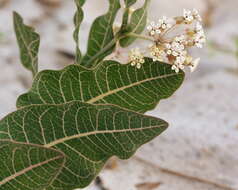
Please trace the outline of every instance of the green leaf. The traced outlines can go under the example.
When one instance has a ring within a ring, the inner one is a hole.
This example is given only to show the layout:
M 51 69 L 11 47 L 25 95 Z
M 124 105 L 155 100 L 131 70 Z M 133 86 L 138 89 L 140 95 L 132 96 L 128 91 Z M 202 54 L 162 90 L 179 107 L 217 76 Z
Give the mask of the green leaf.
M 32 72 L 33 76 L 35 76 L 38 71 L 38 54 L 40 42 L 40 37 L 36 32 L 35 33 L 33 28 L 28 26 L 23 23 L 23 19 L 22 18 L 18 13 L 14 12 L 14 24 L 15 32 L 20 52 L 21 61 L 24 67 Z
M 144 112 L 153 109 L 161 99 L 170 97 L 179 87 L 183 81 L 184 77 L 184 73 L 182 71 L 178 74 L 171 70 L 171 65 L 158 62 L 153 62 L 151 58 L 146 58 L 144 63 L 141 69 L 137 69 L 129 64 L 123 65 L 114 61 L 106 61 L 102 63 L 102 65 L 94 69 L 88 69 L 78 65 L 70 65 L 60 71 L 44 71 L 39 73 L 35 79 L 32 87 L 29 92 L 20 96 L 17 102 L 17 106 L 21 107 L 33 104 L 59 104 L 68 102 L 74 100 L 78 100 L 84 102 L 98 104 L 102 103 L 119 105 L 120 107 L 143 113 Z
M 126 110 L 120 108 L 112 105 L 94 105 L 82 103 L 75 101 L 69 103 L 58 105 L 35 105 L 26 107 L 15 112 L 4 118 L 0 123 L 0 147 L 5 146 L 5 140 L 13 141 L 18 144 L 23 143 L 27 144 L 21 147 L 22 151 L 17 152 L 15 146 L 0 152 L 3 162 L 0 162 L 0 167 L 4 170 L 0 170 L 1 183 L 6 185 L 6 188 L 0 188 L 2 190 L 11 190 L 15 189 L 26 190 L 34 189 L 43 190 L 72 190 L 76 188 L 82 188 L 86 186 L 93 180 L 109 158 L 114 155 L 122 159 L 127 159 L 132 156 L 139 147 L 151 140 L 160 134 L 166 129 L 168 125 L 165 121 L 152 117 L 146 116 Z M 24 187 L 14 188 L 11 184 L 20 184 L 21 181 L 32 186 L 38 183 L 39 186 L 32 188 Z M 38 180 L 40 176 L 45 179 L 49 176 L 51 176 L 48 181 L 51 181 L 47 187 L 42 188 L 42 182 Z M 44 165 L 45 168 L 39 167 L 39 170 L 28 170 L 33 166 Z M 12 166 L 15 162 L 20 170 L 13 173 L 14 170 Z M 20 172 L 25 174 L 21 179 L 14 176 Z M 63 163 L 62 156 L 55 151 L 63 152 L 65 162 Z M 59 167 L 62 163 L 62 168 L 58 174 L 54 176 Z M 43 164 L 52 160 L 53 167 L 50 162 L 48 165 Z M 47 148 L 53 148 L 55 153 L 51 150 L 48 151 Z M 43 152 L 42 154 L 34 153 L 35 152 Z M 36 147 L 30 147 L 34 143 Z M 37 145 L 41 147 L 38 150 Z M 45 175 L 46 171 L 50 173 Z
M 76 43 L 76 55 L 75 59 L 76 63 L 80 64 L 81 58 L 81 52 L 79 48 L 79 36 L 80 26 L 82 22 L 84 15 L 82 8 L 82 7 L 85 2 L 85 0 L 75 0 L 75 3 L 77 7 L 77 10 L 74 16 L 75 31 L 74 32 L 73 36 Z
M 15 142 L 11 140 L 0 140 L 0 190 L 16 190 L 44 189 L 50 185 L 55 179 L 60 172 L 64 164 L 64 154 L 56 150 L 50 148 L 46 148 L 42 146 L 30 144 Z M 2 132 L 1 130 L 0 135 L 3 135 Z
M 124 31 L 127 26 L 128 22 L 130 9 L 129 10 L 130 6 L 132 6 L 135 2 L 136 4 L 136 0 L 124 0 L 125 5 L 125 9 L 123 15 L 121 29 L 121 31 Z
M 127 34 L 131 33 L 134 34 L 140 34 L 144 31 L 147 21 L 147 8 L 150 1 L 151 0 L 145 0 L 144 6 L 139 9 L 136 10 L 132 13 L 130 21 L 127 27 L 123 28 L 123 31 L 121 31 L 122 33 Z M 120 39 L 120 44 L 122 47 L 126 47 L 132 44 L 137 38 L 135 37 L 127 36 L 127 37 Z
M 126 8 L 131 6 L 136 3 L 137 0 L 124 0 Z
M 92 25 L 90 32 L 88 44 L 87 54 L 83 57 L 81 64 L 87 67 L 92 67 L 96 65 L 107 56 L 112 53 L 115 47 L 115 45 L 117 41 L 117 36 L 114 36 L 113 29 L 113 24 L 115 17 L 117 13 L 120 8 L 120 4 L 119 0 L 109 0 L 110 5 L 109 10 L 106 14 L 97 18 L 96 19 Z
M 86 0 L 74 0 L 77 7 L 82 7 L 84 4 Z

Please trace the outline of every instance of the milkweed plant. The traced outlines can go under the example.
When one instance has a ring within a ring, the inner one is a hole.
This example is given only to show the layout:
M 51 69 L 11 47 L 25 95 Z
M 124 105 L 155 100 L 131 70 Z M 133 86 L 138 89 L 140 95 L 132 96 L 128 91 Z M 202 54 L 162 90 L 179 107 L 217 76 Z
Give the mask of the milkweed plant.
M 121 159 L 129 159 L 139 147 L 157 137 L 168 127 L 168 123 L 161 119 L 145 115 L 144 113 L 155 108 L 161 99 L 169 98 L 181 85 L 184 79 L 186 67 L 194 71 L 199 63 L 199 58 L 193 58 L 189 53 L 189 49 L 193 47 L 201 48 L 205 42 L 205 37 L 201 23 L 201 18 L 196 10 L 184 10 L 183 15 L 173 18 L 163 17 L 156 22 L 147 23 L 147 10 L 150 0 L 145 0 L 143 6 L 133 11 L 133 6 L 137 0 L 125 0 L 123 5 L 117 0 L 108 0 L 110 5 L 107 13 L 96 18 L 91 27 L 86 53 L 82 54 L 79 47 L 80 40 L 79 36 L 80 26 L 84 16 L 82 7 L 86 0 L 74 0 L 77 8 L 74 18 L 75 29 L 73 36 L 76 43 L 75 63 L 67 66 L 61 70 L 45 70 L 38 72 L 38 52 L 40 44 L 40 36 L 30 27 L 24 24 L 23 19 L 18 13 L 14 12 L 14 25 L 17 41 L 19 46 L 22 65 L 32 72 L 34 78 L 31 88 L 17 99 L 17 110 L 9 114 L 0 121 L 0 190 L 72 190 L 88 186 L 97 175 L 110 157 L 115 156 Z M 144 39 L 148 46 L 143 49 L 135 48 L 128 52 L 128 64 L 108 59 L 118 48 L 127 48 L 139 38 Z M 119 10 L 123 10 L 122 21 L 119 28 L 114 28 L 115 18 Z M 147 26 L 147 32 L 143 31 Z

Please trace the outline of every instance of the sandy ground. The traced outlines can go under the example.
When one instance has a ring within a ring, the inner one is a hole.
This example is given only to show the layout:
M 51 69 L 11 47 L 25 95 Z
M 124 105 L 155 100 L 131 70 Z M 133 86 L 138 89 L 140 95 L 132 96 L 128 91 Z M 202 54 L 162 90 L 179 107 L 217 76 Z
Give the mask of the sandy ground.
M 84 190 L 104 189 L 111 190 L 220 190 L 238 190 L 238 109 L 238 74 L 234 74 L 238 66 L 238 62 L 233 56 L 212 52 L 207 48 L 201 51 L 195 51 L 194 55 L 202 57 L 202 63 L 199 69 L 193 74 L 188 74 L 182 87 L 170 99 L 161 101 L 157 108 L 147 114 L 159 117 L 169 121 L 170 127 L 165 133 L 139 150 L 133 158 L 128 161 L 115 161 L 100 174 L 103 185 L 93 184 Z M 15 109 L 16 97 L 27 90 L 31 84 L 31 74 L 21 67 L 13 30 L 11 12 L 16 9 L 24 18 L 26 22 L 36 27 L 41 36 L 40 63 L 40 69 L 60 69 L 72 61 L 56 52 L 62 50 L 72 53 L 74 49 L 74 43 L 71 36 L 73 30 L 72 17 L 75 9 L 73 1 L 64 1 L 52 0 L 51 6 L 39 4 L 36 0 L 6 0 L 6 5 L 1 5 L 4 0 L 0 0 L 0 54 L 1 63 L 0 78 L 0 118 Z M 238 14 L 237 10 L 238 0 L 214 0 L 216 5 L 211 17 L 211 26 L 207 29 L 208 39 L 213 40 L 229 48 L 234 48 L 232 37 L 238 34 Z M 206 15 L 208 9 L 206 0 L 153 0 L 150 10 L 150 19 L 156 19 L 165 14 L 170 16 L 182 14 L 183 8 L 197 8 Z M 85 48 L 87 35 L 90 24 L 96 16 L 103 13 L 107 8 L 106 0 L 98 0 L 96 7 L 92 0 L 88 0 L 85 9 L 89 11 L 82 26 L 81 39 L 81 44 L 83 51 Z

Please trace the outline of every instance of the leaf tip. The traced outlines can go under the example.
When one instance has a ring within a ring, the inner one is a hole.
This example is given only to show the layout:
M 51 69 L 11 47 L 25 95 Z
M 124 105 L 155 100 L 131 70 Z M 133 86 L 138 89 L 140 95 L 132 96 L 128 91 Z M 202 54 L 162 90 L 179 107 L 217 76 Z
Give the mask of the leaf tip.
M 18 12 L 14 11 L 11 13 L 13 14 L 13 18 L 16 19 L 22 19 L 22 18 Z

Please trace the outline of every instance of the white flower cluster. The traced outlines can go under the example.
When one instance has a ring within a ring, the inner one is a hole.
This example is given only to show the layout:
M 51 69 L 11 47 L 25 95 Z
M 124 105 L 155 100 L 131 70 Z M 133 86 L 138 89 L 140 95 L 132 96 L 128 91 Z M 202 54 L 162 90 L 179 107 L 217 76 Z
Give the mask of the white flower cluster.
M 148 32 L 149 30 L 149 35 L 152 36 L 158 35 L 165 31 L 166 30 L 170 29 L 172 27 L 173 21 L 173 20 L 168 18 L 164 16 L 163 15 L 162 19 L 159 19 L 158 23 L 152 22 L 150 24 L 147 28 Z
M 150 53 L 151 57 L 152 55 L 153 61 L 161 61 L 162 63 L 163 59 L 164 55 L 165 57 L 165 52 L 159 48 L 155 45 L 153 45 L 152 47 L 151 45 Z
M 144 59 L 144 55 L 140 52 L 139 48 L 134 48 L 136 49 L 132 49 L 130 52 L 129 57 L 131 64 L 131 66 L 136 66 L 136 68 L 140 69 L 142 65 L 145 61 Z
M 193 40 L 195 44 L 198 48 L 202 48 L 204 43 L 206 42 L 206 39 L 204 31 L 202 25 L 199 23 L 197 23 L 195 29 L 194 39 Z
M 201 17 L 196 9 L 191 10 L 193 11 L 184 9 L 183 14 L 183 18 L 184 16 L 185 21 L 187 24 L 191 24 L 194 20 L 196 20 L 200 22 L 202 21 Z
M 184 10 L 183 16 L 177 17 L 170 19 L 165 16 L 156 23 L 152 21 L 148 27 L 147 27 L 149 35 L 155 43 L 150 47 L 150 55 L 154 61 L 163 61 L 167 62 L 172 65 L 171 69 L 178 73 L 180 69 L 184 70 L 186 66 L 190 68 L 192 73 L 196 68 L 199 63 L 200 58 L 194 59 L 189 55 L 188 50 L 189 48 L 194 47 L 202 48 L 204 43 L 206 42 L 206 38 L 201 23 L 201 17 L 195 9 L 191 11 L 189 10 Z M 142 55 L 138 49 L 131 52 L 130 57 L 132 65 L 136 65 L 139 69 L 142 63 L 144 63 Z M 170 33 L 175 32 L 176 28 L 180 28 L 183 27 L 184 31 L 171 35 Z M 172 36 L 174 37 L 167 37 Z
M 184 69 L 184 64 L 186 60 L 187 52 L 185 49 L 185 45 L 186 41 L 185 42 L 185 37 L 184 35 L 180 35 L 182 36 L 175 37 L 173 41 L 170 43 L 165 44 L 165 50 L 167 54 L 168 59 L 172 61 L 173 63 L 172 70 L 176 70 L 174 71 L 179 72 L 179 69 Z

